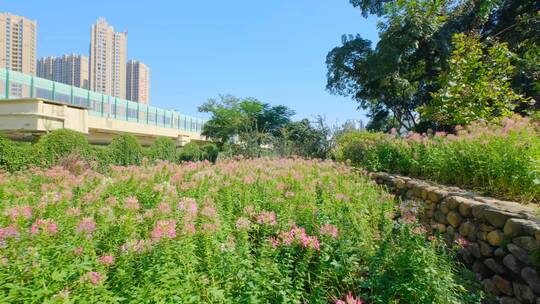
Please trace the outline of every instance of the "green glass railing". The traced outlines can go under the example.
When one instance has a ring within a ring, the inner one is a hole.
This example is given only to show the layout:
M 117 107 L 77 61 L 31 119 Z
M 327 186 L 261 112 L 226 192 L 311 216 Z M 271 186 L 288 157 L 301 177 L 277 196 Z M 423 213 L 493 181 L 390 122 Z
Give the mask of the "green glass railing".
M 5 69 L 0 69 L 0 99 L 39 98 L 87 108 L 90 115 L 125 121 L 129 121 L 143 124 L 152 125 L 197 133 L 201 133 L 205 122 L 204 119 L 184 115 L 175 111 L 165 110 L 151 106 L 99 93 L 57 82 Z

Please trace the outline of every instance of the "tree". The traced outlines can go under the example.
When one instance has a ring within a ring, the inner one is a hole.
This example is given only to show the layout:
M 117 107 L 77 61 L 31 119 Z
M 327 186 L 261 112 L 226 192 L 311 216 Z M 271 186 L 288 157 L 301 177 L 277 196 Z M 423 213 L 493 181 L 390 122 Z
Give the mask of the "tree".
M 256 156 L 260 155 L 261 146 L 271 141 L 272 136 L 279 134 L 280 129 L 291 121 L 294 111 L 283 105 L 273 106 L 261 102 L 254 98 L 248 98 L 240 99 L 233 96 L 221 96 L 219 101 L 212 98 L 207 102 L 199 107 L 200 112 L 212 113 L 212 117 L 205 125 L 202 134 L 216 141 L 220 147 L 232 141 L 237 137 L 237 143 L 241 145 L 249 156 Z
M 488 121 L 493 121 L 503 117 L 512 115 L 514 109 L 521 102 L 525 102 L 524 98 L 514 92 L 511 87 L 511 82 L 515 69 L 511 62 L 514 54 L 508 50 L 507 44 L 494 41 L 490 43 L 480 41 L 478 35 L 455 34 L 453 40 L 454 50 L 449 60 L 450 65 L 448 71 L 441 74 L 438 79 L 440 89 L 432 94 L 434 102 L 420 108 L 420 112 L 427 118 L 435 121 L 443 125 L 467 125 L 474 121 L 481 119 Z
M 320 115 L 315 121 L 311 122 L 307 119 L 302 120 L 289 123 L 282 128 L 280 136 L 276 137 L 275 145 L 282 156 L 295 155 L 306 157 L 326 158 L 330 152 L 332 145 L 330 136 L 331 130 L 325 123 L 323 118 Z
M 364 16 L 372 14 L 382 17 L 379 26 L 379 42 L 375 45 L 358 35 L 343 36 L 342 45 L 331 50 L 327 56 L 328 76 L 327 88 L 331 93 L 349 96 L 358 101 L 360 107 L 368 110 L 371 121 L 368 125 L 374 128 L 385 128 L 394 123 L 401 129 L 409 130 L 418 129 L 430 123 L 416 110 L 433 102 L 433 93 L 440 89 L 439 75 L 448 71 L 451 52 L 451 39 L 454 34 L 466 32 L 478 34 L 481 41 L 490 38 L 508 42 L 511 51 L 515 51 L 522 64 L 514 64 L 518 69 L 511 86 L 519 93 L 534 98 L 538 96 L 540 88 L 537 84 L 539 71 L 536 52 L 540 37 L 539 14 L 540 2 L 531 0 L 417 0 L 413 1 L 399 0 L 350 0 L 352 5 L 361 9 Z

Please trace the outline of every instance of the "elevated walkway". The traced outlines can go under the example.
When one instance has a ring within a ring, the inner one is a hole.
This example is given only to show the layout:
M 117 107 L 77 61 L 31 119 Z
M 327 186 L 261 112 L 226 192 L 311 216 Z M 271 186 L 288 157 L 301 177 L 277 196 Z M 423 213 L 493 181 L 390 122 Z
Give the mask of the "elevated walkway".
M 184 115 L 174 111 L 165 110 L 154 107 L 101 94 L 56 82 L 11 71 L 0 69 L 0 132 L 10 137 L 21 138 L 33 135 L 39 135 L 60 128 L 66 128 L 87 134 L 90 142 L 94 144 L 107 144 L 117 135 L 127 133 L 138 137 L 143 145 L 148 145 L 156 138 L 160 136 L 169 137 L 176 141 L 179 147 L 191 141 L 206 141 L 201 134 L 205 120 Z

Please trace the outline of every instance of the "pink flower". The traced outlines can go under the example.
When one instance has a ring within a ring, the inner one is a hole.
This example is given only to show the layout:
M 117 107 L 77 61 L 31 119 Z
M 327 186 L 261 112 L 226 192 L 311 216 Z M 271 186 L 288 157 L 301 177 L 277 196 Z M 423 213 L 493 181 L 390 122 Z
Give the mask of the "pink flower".
M 469 241 L 463 237 L 462 236 L 458 236 L 455 240 L 456 241 L 454 241 L 457 246 L 462 247 L 467 247 L 469 245 Z
M 251 175 L 249 175 L 244 177 L 243 182 L 244 184 L 248 184 L 249 185 L 254 183 L 255 181 L 255 177 Z
M 10 225 L 4 228 L 0 228 L 0 241 L 1 239 L 10 238 L 15 238 L 19 236 L 19 233 L 17 227 L 13 225 Z
M 170 213 L 171 212 L 171 208 L 170 205 L 165 202 L 161 202 L 158 206 L 157 209 L 159 213 L 166 215 Z
M 310 248 L 319 251 L 320 249 L 320 244 L 318 239 L 316 238 L 318 237 L 312 236 L 303 235 L 299 238 L 302 246 L 306 248 Z
M 32 208 L 28 205 L 18 205 L 14 207 L 6 210 L 6 213 L 9 214 L 9 215 L 12 220 L 16 220 L 18 217 L 22 217 L 25 219 L 30 219 L 32 216 Z
M 75 255 L 79 255 L 83 253 L 84 250 L 83 247 L 78 247 L 76 248 L 75 248 L 73 252 L 74 252 Z
M 307 235 L 304 228 L 300 227 L 293 227 L 290 231 L 286 232 L 280 232 L 279 235 L 282 244 L 288 246 L 292 245 L 293 243 L 298 244 L 303 247 L 307 249 L 313 249 L 319 252 L 320 248 L 320 243 L 317 237 Z
M 196 232 L 196 228 L 194 224 L 185 224 L 182 230 L 183 233 L 186 234 L 195 234 Z
M 104 265 L 109 266 L 113 264 L 114 262 L 114 256 L 109 254 L 110 255 L 105 255 L 100 257 L 99 260 L 100 263 Z
M 105 202 L 109 205 L 114 206 L 118 205 L 118 201 L 117 201 L 116 197 L 112 196 L 108 198 L 107 198 Z
M 336 227 L 330 224 L 324 224 L 320 229 L 320 234 L 323 235 L 332 236 L 330 237 L 337 238 L 338 236 L 338 231 Z
M 247 230 L 249 229 L 251 224 L 249 220 L 250 219 L 248 219 L 244 217 L 240 217 L 236 222 L 236 228 L 240 230 Z
M 212 233 L 218 230 L 219 227 L 218 224 L 212 223 L 203 223 L 200 228 L 201 228 L 202 231 L 208 233 Z
M 201 213 L 202 215 L 207 217 L 210 218 L 214 217 L 217 213 L 215 208 L 207 206 L 201 210 Z
M 30 232 L 32 234 L 36 234 L 41 231 L 46 234 L 53 235 L 57 233 L 57 226 L 55 222 L 50 219 L 37 219 L 33 224 L 31 227 Z
M 120 248 L 120 249 L 123 253 L 130 252 L 142 253 L 150 250 L 152 246 L 152 241 L 150 240 L 130 240 L 123 244 Z
M 272 237 L 272 236 L 268 238 L 273 249 L 276 249 L 280 244 L 280 240 L 275 237 Z
M 83 218 L 79 223 L 77 228 L 77 232 L 79 233 L 83 232 L 89 234 L 89 235 L 93 233 L 94 232 L 96 228 L 96 224 L 93 218 Z
M 151 233 L 151 239 L 155 241 L 159 241 L 163 238 L 171 238 L 171 239 L 176 237 L 176 221 L 170 220 L 159 220 L 161 221 L 157 221 Z
M 363 301 L 359 298 L 354 297 L 350 291 L 346 296 L 345 299 L 345 301 L 338 299 L 336 300 L 335 304 L 363 304 Z
M 66 216 L 79 216 L 81 212 L 79 207 L 71 207 L 66 210 Z
M 81 283 L 88 282 L 95 286 L 96 285 L 103 281 L 105 278 L 103 275 L 97 272 L 89 272 L 80 277 L 80 281 Z
M 275 213 L 272 211 L 263 211 L 256 217 L 256 221 L 260 224 L 264 224 L 272 226 L 274 226 L 277 224 L 276 217 Z
M 140 206 L 139 202 L 136 197 L 130 196 L 125 199 L 124 204 L 125 209 L 132 210 L 139 210 L 140 208 Z

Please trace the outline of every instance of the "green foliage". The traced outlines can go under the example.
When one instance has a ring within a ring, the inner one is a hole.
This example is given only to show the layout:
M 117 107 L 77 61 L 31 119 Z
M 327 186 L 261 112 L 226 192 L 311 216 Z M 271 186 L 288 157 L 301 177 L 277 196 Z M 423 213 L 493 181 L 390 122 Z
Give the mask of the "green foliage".
M 215 144 L 209 143 L 211 144 L 205 144 L 201 149 L 203 153 L 203 158 L 215 164 L 217 160 L 219 154 L 219 150 L 217 146 Z
M 227 143 L 236 142 L 242 149 L 244 155 L 251 157 L 260 156 L 261 152 L 262 146 L 269 143 L 274 135 L 278 135 L 282 127 L 290 122 L 290 118 L 294 115 L 294 111 L 283 105 L 273 106 L 259 101 L 253 98 L 247 98 L 241 99 L 231 96 L 222 96 L 220 101 L 212 99 L 199 107 L 200 112 L 212 113 L 212 117 L 205 125 L 202 134 L 216 141 L 221 148 Z
M 178 154 L 178 160 L 184 162 L 194 162 L 199 161 L 204 159 L 203 151 L 201 149 L 197 143 L 191 142 L 190 142 L 181 148 Z
M 28 167 L 32 165 L 37 164 L 38 156 L 37 149 L 33 146 L 29 144 L 23 144 L 17 143 L 6 138 L 0 135 L 0 170 L 4 170 L 10 172 L 17 171 Z
M 464 130 L 460 130 L 457 136 L 437 133 L 434 137 L 430 135 L 412 134 L 403 138 L 386 134 L 352 133 L 344 135 L 338 142 L 337 155 L 340 160 L 351 160 L 353 164 L 375 171 L 383 171 L 414 176 L 468 188 L 472 188 L 495 195 L 526 202 L 535 201 L 540 203 L 540 128 L 538 124 L 532 123 L 526 118 L 514 117 L 503 119 L 500 124 L 492 125 L 477 123 Z
M 372 294 L 371 300 L 375 303 L 416 303 L 420 304 L 481 303 L 481 291 L 469 295 L 465 294 L 455 267 L 444 243 L 436 240 L 430 243 L 426 243 L 424 234 L 414 234 L 414 228 L 397 224 L 388 238 L 384 240 L 369 267 L 369 284 Z
M 2 237 L 0 272 L 0 303 L 304 303 L 327 304 L 333 299 L 343 299 L 350 291 L 358 299 L 378 303 L 383 299 L 397 300 L 395 291 L 404 293 L 400 303 L 423 303 L 430 297 L 437 303 L 442 299 L 463 299 L 462 303 L 473 303 L 464 297 L 471 293 L 449 269 L 458 268 L 443 252 L 426 244 L 422 237 L 391 230 L 395 204 L 391 196 L 349 167 L 328 161 L 295 159 L 263 159 L 219 162 L 215 165 L 204 163 L 171 164 L 166 166 L 149 162 L 142 166 L 115 169 L 99 174 L 90 169 L 77 171 L 36 169 L 29 172 L 2 175 L 0 186 Z M 383 282 L 393 283 L 383 289 Z M 422 302 L 411 299 L 416 294 Z
M 143 157 L 143 149 L 137 139 L 137 138 L 132 135 L 125 134 L 117 137 L 113 139 L 107 148 L 111 162 L 116 165 L 126 166 L 133 165 L 137 165 L 141 164 Z
M 149 149 L 149 153 L 150 159 L 161 160 L 165 160 L 171 162 L 176 162 L 176 146 L 173 140 L 167 137 L 158 137 L 152 144 Z
M 47 165 L 54 165 L 62 158 L 66 157 L 70 154 L 74 153 L 78 154 L 81 158 L 85 159 L 89 156 L 90 150 L 90 146 L 84 134 L 68 129 L 57 129 L 41 137 L 36 145 L 40 155 L 40 159 Z
M 482 1 L 422 0 L 415 1 L 395 0 L 350 0 L 351 4 L 360 8 L 364 16 L 374 14 L 381 17 L 378 27 L 379 38 L 376 46 L 359 35 L 342 36 L 342 45 L 329 52 L 326 61 L 328 67 L 327 88 L 331 93 L 348 96 L 356 100 L 367 111 L 371 121 L 368 129 L 386 131 L 393 127 L 418 131 L 417 123 L 429 119 L 418 114 L 418 109 L 422 106 L 430 107 L 433 101 L 432 95 L 441 90 L 440 78 L 450 74 L 457 81 L 453 87 L 466 88 L 494 79 L 506 90 L 506 84 L 510 81 L 513 90 L 537 101 L 540 96 L 538 54 L 540 42 L 540 2 L 527 0 Z M 495 45 L 492 56 L 498 64 L 504 59 L 506 46 L 517 55 L 512 65 L 516 67 L 516 73 L 483 74 L 481 80 L 466 78 L 450 70 L 454 64 L 450 60 L 452 35 L 460 33 L 469 33 Z M 492 93 L 490 97 L 503 98 L 503 101 L 493 100 L 484 102 L 505 104 L 516 97 Z M 524 114 L 532 105 L 523 102 L 516 111 Z M 468 95 L 464 88 L 461 93 Z M 506 110 L 505 106 L 496 108 Z
M 374 148 L 380 145 L 387 140 L 385 135 L 381 133 L 368 132 L 362 131 L 354 131 L 343 134 L 337 138 L 337 146 L 335 155 L 338 160 L 344 161 L 348 160 L 355 164 L 360 164 L 364 167 L 372 171 L 379 170 L 380 168 L 378 156 Z
M 289 123 L 282 128 L 280 136 L 276 136 L 272 145 L 273 150 L 279 155 L 284 156 L 289 156 L 293 155 L 312 158 L 318 158 L 325 159 L 330 155 L 332 144 L 330 137 L 331 130 L 326 126 L 322 117 L 318 117 L 316 121 L 312 123 L 307 119 Z
M 490 44 L 480 41 L 479 37 L 473 35 L 455 34 L 452 41 L 454 49 L 449 60 L 449 71 L 441 74 L 438 80 L 440 88 L 437 92 L 433 93 L 433 102 L 420 109 L 424 118 L 430 119 L 444 125 L 467 125 L 476 120 L 495 121 L 511 115 L 520 102 L 525 102 L 524 98 L 514 92 L 511 87 L 511 81 L 515 68 L 511 62 L 513 55 L 505 43 L 494 42 Z

